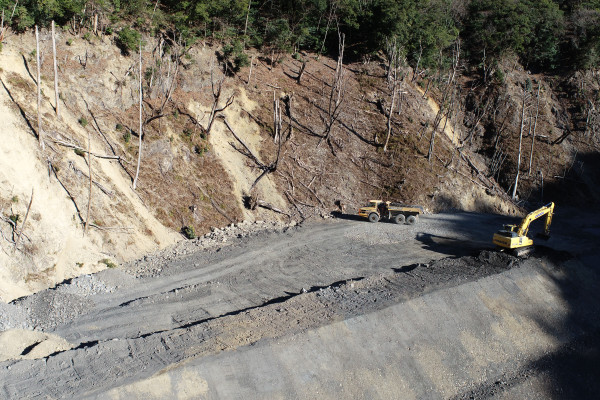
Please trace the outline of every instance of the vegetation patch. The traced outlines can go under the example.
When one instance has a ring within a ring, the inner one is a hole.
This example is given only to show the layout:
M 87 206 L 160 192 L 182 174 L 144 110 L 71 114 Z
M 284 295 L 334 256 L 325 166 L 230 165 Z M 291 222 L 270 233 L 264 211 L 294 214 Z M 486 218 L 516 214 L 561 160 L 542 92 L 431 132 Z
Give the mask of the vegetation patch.
M 106 265 L 108 269 L 109 268 L 115 268 L 118 266 L 114 262 L 107 258 L 103 258 L 105 259 L 101 259 L 99 262 Z

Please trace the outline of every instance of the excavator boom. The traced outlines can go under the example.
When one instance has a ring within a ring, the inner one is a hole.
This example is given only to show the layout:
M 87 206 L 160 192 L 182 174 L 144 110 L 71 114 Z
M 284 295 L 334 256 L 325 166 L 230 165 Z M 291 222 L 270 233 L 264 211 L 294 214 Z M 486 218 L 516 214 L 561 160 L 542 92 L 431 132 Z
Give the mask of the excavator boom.
M 546 215 L 546 219 L 544 227 L 544 234 L 549 235 L 549 229 L 551 224 L 553 213 L 554 207 L 554 203 L 550 203 L 545 206 L 528 214 L 521 222 L 518 227 L 517 232 L 518 236 L 526 236 L 530 225 L 533 221 L 545 215 Z

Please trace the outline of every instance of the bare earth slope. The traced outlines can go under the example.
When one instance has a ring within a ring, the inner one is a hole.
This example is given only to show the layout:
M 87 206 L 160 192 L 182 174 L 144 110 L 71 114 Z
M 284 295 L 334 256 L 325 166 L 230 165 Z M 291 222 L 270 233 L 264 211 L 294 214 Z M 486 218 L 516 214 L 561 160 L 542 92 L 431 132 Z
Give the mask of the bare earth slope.
M 568 355 L 577 349 L 577 342 L 599 332 L 596 262 L 598 255 L 592 244 L 598 241 L 598 221 L 564 213 L 556 216 L 555 235 L 548 244 L 550 248 L 525 261 L 489 251 L 489 236 L 505 219 L 494 216 L 462 213 L 426 216 L 414 227 L 349 220 L 256 234 L 218 250 L 184 255 L 164 262 L 158 272 L 151 262 L 132 264 L 130 272 L 110 270 L 94 276 L 94 291 L 74 281 L 55 290 L 72 295 L 53 298 L 52 289 L 8 305 L 26 313 L 25 322 L 70 341 L 76 348 L 35 360 L 9 361 L 0 364 L 3 397 L 10 398 L 168 398 L 314 398 L 315 394 L 327 398 L 389 398 L 405 392 L 407 398 L 440 398 L 501 391 L 518 395 L 524 381 L 519 374 L 533 376 L 534 392 L 544 396 L 569 387 L 542 367 L 553 363 L 546 355 L 564 352 L 563 345 L 574 343 Z M 44 314 L 35 311 L 53 299 L 55 310 Z M 153 271 L 145 275 L 145 264 Z

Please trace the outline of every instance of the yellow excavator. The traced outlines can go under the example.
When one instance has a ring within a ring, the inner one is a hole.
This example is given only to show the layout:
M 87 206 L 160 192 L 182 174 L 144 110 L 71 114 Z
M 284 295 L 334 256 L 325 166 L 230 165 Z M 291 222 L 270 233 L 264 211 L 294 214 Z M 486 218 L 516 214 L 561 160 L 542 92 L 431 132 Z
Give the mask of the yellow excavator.
M 554 203 L 550 203 L 530 213 L 523 219 L 519 225 L 504 225 L 505 228 L 495 233 L 493 237 L 493 243 L 502 250 L 507 250 L 517 256 L 522 256 L 527 254 L 533 250 L 533 240 L 526 236 L 531 222 L 545 215 L 544 233 L 538 235 L 545 239 L 549 238 L 551 224 L 554 211 Z

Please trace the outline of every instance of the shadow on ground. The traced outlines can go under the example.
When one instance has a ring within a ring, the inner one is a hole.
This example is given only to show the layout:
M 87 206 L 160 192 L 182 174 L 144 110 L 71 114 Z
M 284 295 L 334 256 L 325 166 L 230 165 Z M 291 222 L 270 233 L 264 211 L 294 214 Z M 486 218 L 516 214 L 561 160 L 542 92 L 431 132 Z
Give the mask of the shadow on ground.
M 422 243 L 422 247 L 425 249 L 453 257 L 474 256 L 483 250 L 489 250 L 494 247 L 474 240 L 463 240 L 426 233 L 417 233 L 416 240 Z
M 356 221 L 360 221 L 368 223 L 368 220 L 355 214 L 348 214 L 342 213 L 338 211 L 335 211 L 331 213 L 331 214 L 334 218 L 343 220 Z

